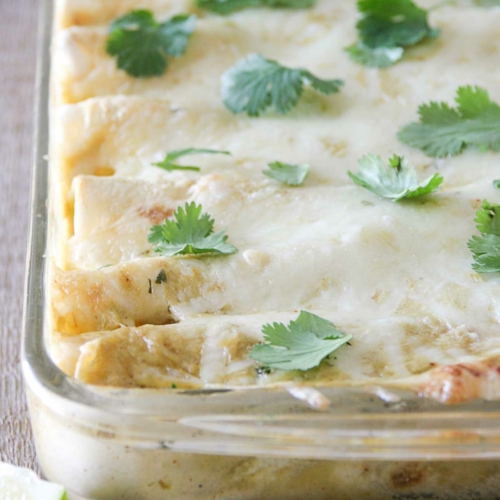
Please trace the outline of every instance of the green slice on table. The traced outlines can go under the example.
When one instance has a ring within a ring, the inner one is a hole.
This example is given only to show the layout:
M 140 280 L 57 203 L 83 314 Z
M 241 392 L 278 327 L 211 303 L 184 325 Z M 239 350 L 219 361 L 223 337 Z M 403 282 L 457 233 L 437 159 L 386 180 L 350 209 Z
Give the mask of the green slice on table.
M 16 467 L 5 463 L 0 463 L 0 498 L 11 500 L 67 500 L 67 496 L 64 487 L 56 484 L 45 481 L 39 479 L 35 473 L 28 469 Z

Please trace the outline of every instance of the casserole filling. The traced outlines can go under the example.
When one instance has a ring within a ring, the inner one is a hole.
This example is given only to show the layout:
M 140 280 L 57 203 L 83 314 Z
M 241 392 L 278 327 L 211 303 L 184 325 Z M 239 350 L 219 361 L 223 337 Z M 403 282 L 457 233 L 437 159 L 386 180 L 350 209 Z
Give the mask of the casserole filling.
M 458 402 L 477 397 L 496 397 L 500 362 L 500 290 L 498 275 L 474 272 L 468 241 L 477 231 L 474 219 L 484 199 L 498 203 L 500 192 L 493 182 L 499 176 L 498 153 L 468 148 L 457 156 L 435 159 L 398 141 L 397 131 L 417 118 L 417 109 L 423 102 L 452 100 L 458 86 L 480 85 L 499 103 L 500 9 L 486 10 L 468 2 L 430 12 L 431 24 L 441 30 L 440 35 L 405 51 L 404 59 L 389 68 L 373 69 L 354 63 L 343 49 L 356 40 L 356 2 L 319 0 L 312 9 L 248 9 L 226 17 L 209 14 L 188 1 L 59 1 L 53 49 L 51 172 L 50 350 L 60 368 L 85 383 L 123 387 L 184 388 L 260 386 L 359 384 L 409 388 L 443 401 Z M 305 68 L 324 80 L 340 78 L 346 82 L 339 93 L 325 96 L 306 88 L 298 105 L 285 116 L 270 110 L 257 117 L 233 113 L 221 102 L 221 74 L 250 53 L 260 53 L 290 68 Z M 163 76 L 136 79 L 119 68 L 105 50 L 110 22 L 136 8 L 149 8 L 161 22 L 179 13 L 198 15 L 197 24 L 183 56 L 171 59 Z M 264 342 L 263 325 L 294 321 L 302 310 L 330 321 L 351 340 L 308 371 L 270 369 L 250 355 L 256 344 Z M 223 230 L 238 252 L 228 255 L 158 255 L 148 238 L 152 227 L 173 219 L 176 211 L 192 201 L 215 221 L 215 232 Z M 358 159 L 369 152 L 380 156 L 405 155 L 415 167 L 420 180 L 438 173 L 445 179 L 437 192 L 397 203 L 382 198 L 352 182 L 346 172 L 356 172 Z M 274 161 L 311 166 L 301 186 L 289 186 L 261 173 Z M 156 166 L 171 151 L 200 148 L 231 152 L 180 158 L 177 164 L 200 169 L 167 171 Z

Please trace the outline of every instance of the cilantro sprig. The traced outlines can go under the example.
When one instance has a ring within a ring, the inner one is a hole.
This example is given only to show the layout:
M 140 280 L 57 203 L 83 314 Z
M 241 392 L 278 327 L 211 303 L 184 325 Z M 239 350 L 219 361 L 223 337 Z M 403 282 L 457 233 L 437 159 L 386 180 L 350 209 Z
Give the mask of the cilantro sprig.
M 153 245 L 154 251 L 164 256 L 185 255 L 227 255 L 235 253 L 237 249 L 227 242 L 228 237 L 224 234 L 225 230 L 213 233 L 214 221 L 209 214 L 202 214 L 202 206 L 193 202 L 185 205 L 185 209 L 179 207 L 173 216 L 175 220 L 167 220 L 161 225 L 156 225 L 151 228 L 148 238 L 149 242 Z
M 463 86 L 458 88 L 456 100 L 457 108 L 453 108 L 445 103 L 432 102 L 419 108 L 420 123 L 412 123 L 402 128 L 398 134 L 399 139 L 407 145 L 421 149 L 428 155 L 434 157 L 443 157 L 457 155 L 467 146 L 474 146 L 483 152 L 489 150 L 500 151 L 500 106 L 491 100 L 487 91 L 477 86 Z
M 250 116 L 258 116 L 268 108 L 273 107 L 277 113 L 285 114 L 296 106 L 303 92 L 304 85 L 308 85 L 322 94 L 327 95 L 338 92 L 343 84 L 342 80 L 321 80 L 305 69 L 293 69 L 282 66 L 278 62 L 267 59 L 259 54 L 252 54 L 237 63 L 222 76 L 221 83 L 221 93 L 224 104 L 234 113 L 241 113 L 245 112 Z
M 310 169 L 310 165 L 302 164 L 296 165 L 279 162 L 268 163 L 269 170 L 263 170 L 263 174 L 285 184 L 292 186 L 298 186 L 303 183 Z
M 188 149 L 176 150 L 172 151 L 166 154 L 165 158 L 162 162 L 154 163 L 152 164 L 169 172 L 176 170 L 200 171 L 201 169 L 195 166 L 184 166 L 176 164 L 174 161 L 184 156 L 199 154 L 215 154 L 230 155 L 231 153 L 227 151 L 216 150 L 212 149 L 194 148 L 186 148 Z
M 350 340 L 353 335 L 345 335 L 331 322 L 306 311 L 301 311 L 297 319 L 289 323 L 288 327 L 281 323 L 265 324 L 262 330 L 264 337 L 265 343 L 255 345 L 248 356 L 269 368 L 284 370 L 297 370 L 306 371 L 319 365 L 321 361 Z
M 496 204 L 492 204 L 485 200 L 481 208 L 477 211 L 475 221 L 481 236 L 474 236 L 468 241 L 468 246 L 472 253 L 475 263 L 472 265 L 473 269 L 479 273 L 495 273 L 500 272 L 500 205 Z
M 304 9 L 312 7 L 316 2 L 316 0 L 196 0 L 197 6 L 205 9 L 220 15 L 227 15 L 243 9 L 257 7 L 283 8 L 294 9 Z
M 389 165 L 385 165 L 381 157 L 376 155 L 369 154 L 362 157 L 358 162 L 359 168 L 359 172 L 355 174 L 349 171 L 348 175 L 355 183 L 382 197 L 395 201 L 423 196 L 435 191 L 443 181 L 443 177 L 436 173 L 424 181 L 419 183 L 416 170 L 405 157 L 401 157 L 394 155 L 389 161 Z
M 167 68 L 169 56 L 180 57 L 185 51 L 190 37 L 194 31 L 196 19 L 194 15 L 178 15 L 163 23 L 159 23 L 151 12 L 147 10 L 135 10 L 113 21 L 110 27 L 110 32 L 106 42 L 106 50 L 109 55 L 117 58 L 117 66 L 132 76 L 138 78 L 146 78 L 163 75 Z
M 393 64 L 403 57 L 405 48 L 417 44 L 427 38 L 434 38 L 439 35 L 439 30 L 431 28 L 428 22 L 428 11 L 419 7 L 412 0 L 358 0 L 357 5 L 358 9 L 362 16 L 356 26 L 360 40 L 346 49 L 350 56 L 355 62 L 371 67 L 386 67 Z

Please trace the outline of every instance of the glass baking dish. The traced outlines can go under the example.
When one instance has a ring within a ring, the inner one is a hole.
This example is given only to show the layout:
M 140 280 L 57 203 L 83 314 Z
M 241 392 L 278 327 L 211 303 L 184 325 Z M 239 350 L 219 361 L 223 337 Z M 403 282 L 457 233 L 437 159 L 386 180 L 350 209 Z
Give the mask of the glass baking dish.
M 500 401 L 475 401 L 457 406 L 446 406 L 409 392 L 397 391 L 391 392 L 373 387 L 331 387 L 323 389 L 256 389 L 183 391 L 179 390 L 119 390 L 86 386 L 64 375 L 49 358 L 44 343 L 45 308 L 44 275 L 48 225 L 47 201 L 48 189 L 48 171 L 45 156 L 48 151 L 49 121 L 50 42 L 53 7 L 51 0 L 42 2 L 37 93 L 36 143 L 32 187 L 32 209 L 24 324 L 23 369 L 39 462 L 47 478 L 66 485 L 70 499 L 114 500 L 205 499 L 231 500 L 456 499 L 495 499 L 500 487 Z

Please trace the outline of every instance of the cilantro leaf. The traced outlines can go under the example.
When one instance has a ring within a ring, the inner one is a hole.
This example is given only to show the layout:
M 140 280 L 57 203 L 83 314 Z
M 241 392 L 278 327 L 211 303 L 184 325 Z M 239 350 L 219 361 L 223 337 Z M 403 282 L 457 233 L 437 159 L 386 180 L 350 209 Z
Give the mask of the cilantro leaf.
M 403 57 L 404 51 L 403 47 L 381 47 L 373 49 L 368 47 L 361 42 L 359 42 L 346 48 L 345 50 L 353 61 L 368 67 L 377 68 L 384 68 L 392 65 Z
M 241 60 L 223 75 L 221 81 L 221 92 L 224 103 L 234 113 L 246 112 L 250 116 L 257 116 L 271 106 L 279 113 L 285 114 L 296 105 L 303 92 L 304 84 L 307 84 L 319 92 L 326 95 L 338 92 L 343 84 L 342 80 L 323 80 L 316 77 L 308 71 L 303 69 L 293 69 L 287 68 L 274 61 L 265 58 L 259 54 L 252 54 Z
M 439 35 L 439 31 L 430 27 L 428 23 L 428 11 L 420 8 L 412 0 L 393 0 L 389 2 L 385 0 L 358 0 L 357 5 L 358 9 L 362 16 L 356 26 L 360 38 L 359 42 L 346 49 L 352 60 L 369 67 L 386 67 L 393 64 L 403 57 L 404 47 L 412 46 L 427 38 L 433 38 Z
M 416 171 L 405 157 L 399 157 L 395 155 L 389 160 L 389 166 L 386 166 L 380 156 L 368 154 L 362 157 L 359 161 L 359 170 L 358 175 L 348 171 L 349 177 L 357 184 L 384 198 L 386 198 L 396 201 L 423 196 L 435 191 L 442 183 L 443 179 L 439 174 L 435 174 L 419 184 Z
M 500 180 L 494 180 L 492 184 L 494 185 L 492 186 L 498 189 L 500 189 Z
M 466 119 L 474 119 L 484 114 L 484 113 L 493 112 L 498 118 L 500 115 L 500 107 L 497 103 L 492 102 L 487 91 L 479 87 L 466 86 L 457 88 L 457 94 L 456 101 L 459 115 Z
M 227 242 L 227 237 L 224 230 L 213 234 L 214 220 L 207 214 L 201 215 L 202 207 L 193 203 L 186 203 L 185 208 L 179 207 L 174 214 L 175 220 L 166 220 L 163 225 L 157 225 L 152 227 L 149 234 L 148 240 L 154 247 L 154 251 L 164 256 L 185 255 L 214 255 L 233 254 L 238 250 Z
M 227 15 L 246 8 L 261 7 L 281 8 L 300 9 L 311 8 L 316 2 L 316 0 L 196 0 L 197 6 L 205 9 L 220 15 Z
M 227 151 L 223 151 L 210 149 L 190 148 L 185 149 L 172 151 L 168 153 L 163 161 L 158 163 L 153 163 L 153 165 L 163 169 L 167 171 L 171 172 L 175 170 L 185 170 L 198 171 L 202 170 L 198 167 L 192 166 L 181 166 L 174 163 L 175 160 L 181 157 L 189 155 L 198 154 L 217 154 L 230 155 L 231 153 Z
M 189 38 L 193 33 L 195 25 L 195 16 L 189 15 L 178 15 L 163 23 L 157 22 L 152 12 L 145 10 L 135 10 L 115 20 L 111 25 L 109 35 L 106 42 L 106 50 L 109 55 L 117 57 L 117 66 L 132 76 L 138 78 L 146 78 L 163 75 L 168 64 L 168 56 L 178 57 L 185 52 Z
M 456 100 L 457 108 L 451 108 L 445 103 L 432 102 L 419 108 L 420 118 L 420 123 L 412 123 L 402 128 L 398 134 L 399 139 L 406 144 L 420 149 L 430 156 L 439 157 L 452 156 L 458 154 L 468 145 L 475 146 L 481 151 L 493 150 L 500 151 L 500 106 L 490 100 L 487 91 L 478 87 L 465 86 L 458 88 Z
M 280 162 L 268 163 L 269 169 L 262 172 L 269 177 L 291 186 L 298 186 L 303 183 L 310 169 L 309 165 L 304 164 L 298 165 L 288 164 Z
M 150 232 L 148 236 L 148 241 L 153 244 L 159 244 L 163 242 L 163 230 L 162 225 L 154 225 L 150 230 Z
M 264 339 L 266 343 L 255 345 L 249 355 L 253 359 L 270 368 L 285 370 L 308 370 L 319 365 L 323 359 L 350 340 L 353 336 L 343 334 L 333 323 L 306 311 L 301 311 L 297 319 L 289 323 L 288 327 L 280 323 L 268 324 L 263 326 Z
M 469 240 L 468 245 L 473 254 L 475 262 L 472 267 L 477 273 L 495 273 L 500 272 L 500 236 L 487 234 L 479 237 L 478 236 L 474 236 Z
M 480 232 L 482 236 L 473 236 L 468 243 L 468 248 L 472 251 L 475 262 L 472 266 L 474 270 L 480 273 L 493 273 L 500 272 L 500 205 L 496 204 L 491 204 L 485 200 L 481 208 L 477 211 L 475 221 L 477 224 L 477 228 Z
M 420 8 L 411 0 L 393 0 L 389 2 L 385 0 L 359 0 L 357 6 L 363 16 L 356 26 L 362 42 L 368 47 L 372 48 L 406 46 L 414 45 L 427 36 L 434 34 L 427 21 L 428 12 Z
M 500 236 L 500 205 L 491 204 L 485 200 L 481 208 L 477 211 L 475 221 L 477 224 L 477 229 L 483 234 L 492 234 Z

